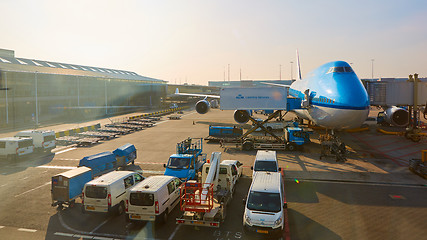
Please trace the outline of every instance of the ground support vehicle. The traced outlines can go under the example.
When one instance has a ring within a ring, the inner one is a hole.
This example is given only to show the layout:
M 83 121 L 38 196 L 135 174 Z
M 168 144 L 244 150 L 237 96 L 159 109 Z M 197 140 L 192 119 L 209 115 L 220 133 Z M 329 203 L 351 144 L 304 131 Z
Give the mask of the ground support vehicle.
M 130 189 L 126 199 L 126 220 L 130 222 L 145 221 L 156 221 L 165 223 L 169 214 L 179 203 L 179 187 L 182 183 L 178 178 L 170 176 L 159 175 L 157 176 L 150 176 Z
M 112 171 L 86 183 L 83 189 L 82 213 L 90 212 L 116 213 L 120 216 L 125 210 L 125 203 L 127 194 L 132 187 L 144 180 L 144 177 L 138 173 L 130 171 Z
M 33 140 L 32 138 L 24 137 L 7 137 L 5 138 L 0 138 L 0 158 L 4 158 L 8 160 L 15 160 L 19 158 L 27 156 L 33 153 L 34 149 Z
M 55 148 L 56 146 L 56 139 L 55 132 L 50 130 L 28 130 L 26 131 L 22 131 L 16 134 L 15 137 L 26 137 L 31 138 L 33 139 L 34 149 L 35 152 L 49 152 Z
M 243 129 L 235 126 L 231 127 L 227 126 L 209 126 L 209 136 L 205 138 L 205 140 L 210 141 L 220 141 L 221 139 L 228 138 L 239 138 L 241 137 L 243 133 Z
M 135 159 L 137 158 L 137 154 L 136 149 L 134 145 L 129 143 L 120 147 L 113 151 L 114 156 L 115 155 L 117 162 L 117 167 L 124 167 L 130 163 L 134 164 Z
M 346 160 L 346 154 L 347 152 L 345 144 L 337 137 L 332 135 L 326 134 L 318 136 L 321 143 L 321 152 L 320 159 L 331 156 L 336 158 L 336 162 L 345 162 Z
M 206 154 L 202 154 L 202 138 L 188 138 L 183 141 L 178 143 L 176 149 L 176 154 L 172 154 L 169 159 L 167 164 L 164 164 L 165 169 L 165 175 L 177 177 L 184 182 L 191 179 L 195 180 L 199 171 L 201 171 L 203 165 L 206 161 Z
M 310 131 L 306 131 L 301 128 L 297 127 L 286 127 L 285 130 L 285 138 L 266 136 L 254 136 L 252 135 L 242 139 L 224 139 L 220 141 L 221 147 L 226 148 L 239 148 L 246 151 L 255 150 L 265 149 L 266 150 L 270 149 L 279 150 L 286 150 L 293 151 L 310 141 L 309 135 Z
M 423 150 L 421 151 L 422 155 L 422 158 L 420 159 L 411 159 L 409 162 L 409 170 L 422 177 L 425 179 L 427 179 L 427 150 Z
M 87 156 L 80 160 L 79 165 L 79 167 L 84 166 L 88 167 L 92 169 L 93 177 L 102 175 L 103 174 L 116 170 L 118 167 L 116 157 L 113 153 L 109 152 L 103 152 L 98 154 Z
M 226 189 L 233 194 L 235 190 L 235 186 L 242 172 L 242 165 L 239 161 L 235 160 L 223 160 L 220 164 L 218 183 L 217 188 L 222 189 Z M 206 181 L 210 166 L 210 163 L 206 163 L 203 167 L 203 171 L 201 172 L 202 182 Z
M 84 185 L 88 182 L 92 180 L 92 170 L 87 167 L 78 167 L 80 168 L 73 169 L 60 174 L 58 174 L 52 177 L 51 188 L 52 206 L 58 206 L 62 209 L 64 204 L 70 207 L 73 207 L 76 199 L 82 196 L 82 192 Z
M 232 196 L 230 189 L 224 188 L 218 188 L 218 184 L 220 167 L 220 162 L 221 152 L 214 152 L 212 154 L 210 166 L 205 182 L 199 182 L 192 180 L 185 183 L 180 187 L 180 208 L 183 214 L 175 220 L 177 224 L 197 226 L 203 226 L 219 228 L 221 222 L 225 220 L 226 216 L 226 207 Z

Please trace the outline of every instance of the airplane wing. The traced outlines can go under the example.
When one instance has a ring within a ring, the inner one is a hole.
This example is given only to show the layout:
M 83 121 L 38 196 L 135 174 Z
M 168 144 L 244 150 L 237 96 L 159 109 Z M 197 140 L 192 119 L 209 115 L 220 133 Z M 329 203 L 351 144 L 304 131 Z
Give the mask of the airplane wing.
M 273 83 L 262 82 L 262 84 L 270 85 L 274 86 L 283 87 L 290 87 L 290 85 L 279 84 Z
M 174 95 L 183 96 L 193 96 L 197 97 L 212 98 L 218 98 L 219 100 L 220 96 L 218 95 L 213 95 L 199 94 L 183 93 L 179 93 L 179 89 L 177 87 L 176 90 L 174 94 Z

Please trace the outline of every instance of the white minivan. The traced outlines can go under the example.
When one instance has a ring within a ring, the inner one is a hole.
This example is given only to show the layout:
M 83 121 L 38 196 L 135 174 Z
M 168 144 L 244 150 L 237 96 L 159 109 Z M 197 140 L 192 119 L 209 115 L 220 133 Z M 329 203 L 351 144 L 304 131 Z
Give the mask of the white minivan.
M 127 193 L 131 188 L 144 179 L 144 177 L 138 173 L 131 171 L 113 171 L 91 181 L 85 184 L 83 191 L 83 201 L 82 212 L 106 212 L 110 213 L 114 212 L 119 215 L 123 213 L 125 209 L 125 202 Z
M 0 138 L 0 157 L 5 158 L 9 160 L 15 160 L 30 154 L 34 152 L 34 147 L 32 138 L 22 137 L 7 137 L 5 138 Z
M 28 130 L 24 131 L 21 131 L 14 136 L 19 137 L 29 137 L 33 139 L 33 143 L 34 145 L 35 151 L 42 152 L 49 152 L 56 147 L 56 139 L 55 132 L 50 130 Z
M 127 195 L 126 204 L 126 221 L 151 221 L 166 222 L 168 215 L 179 202 L 179 196 L 180 192 L 179 187 L 181 184 L 181 180 L 175 177 L 159 175 L 160 176 L 150 176 L 132 188 Z
M 248 194 L 247 199 L 244 200 L 245 208 L 243 218 L 243 222 L 244 230 L 264 234 L 281 234 L 284 228 L 284 208 L 286 208 L 286 204 L 284 202 L 284 187 L 281 174 L 277 172 L 255 172 Z
M 278 163 L 276 155 L 276 151 L 266 150 L 258 150 L 256 156 L 254 163 L 254 166 L 250 168 L 254 171 L 253 172 L 252 176 L 253 176 L 255 172 L 259 171 L 280 172 L 281 168 L 278 167 Z

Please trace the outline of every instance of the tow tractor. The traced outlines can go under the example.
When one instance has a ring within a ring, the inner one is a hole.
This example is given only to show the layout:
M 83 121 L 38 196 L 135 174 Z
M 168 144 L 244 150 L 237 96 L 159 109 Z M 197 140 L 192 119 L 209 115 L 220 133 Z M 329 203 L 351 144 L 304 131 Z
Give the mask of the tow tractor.
M 172 154 L 169 158 L 168 163 L 163 165 L 166 169 L 164 174 L 170 176 L 174 176 L 179 178 L 184 182 L 192 179 L 196 179 L 198 172 L 202 169 L 203 165 L 206 161 L 206 154 L 202 152 L 202 138 L 188 138 L 183 141 L 177 143 L 176 154 Z
M 180 186 L 180 208 L 183 214 L 175 220 L 177 224 L 197 226 L 203 226 L 219 228 L 220 224 L 226 218 L 226 207 L 231 198 L 231 193 L 229 188 L 218 188 L 219 169 L 221 154 L 220 152 L 213 152 L 211 158 L 209 171 L 204 182 L 192 180 L 188 181 Z

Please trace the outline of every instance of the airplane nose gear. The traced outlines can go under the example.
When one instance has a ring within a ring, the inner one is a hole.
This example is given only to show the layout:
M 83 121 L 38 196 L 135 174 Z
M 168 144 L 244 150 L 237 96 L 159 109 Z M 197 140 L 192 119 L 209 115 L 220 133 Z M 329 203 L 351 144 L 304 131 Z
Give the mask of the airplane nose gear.
M 346 159 L 346 154 L 347 152 L 345 143 L 343 143 L 332 131 L 332 134 L 328 134 L 326 131 L 326 134 L 322 134 L 318 137 L 321 143 L 321 152 L 320 159 L 331 156 L 336 158 L 336 162 L 344 162 L 348 159 Z

